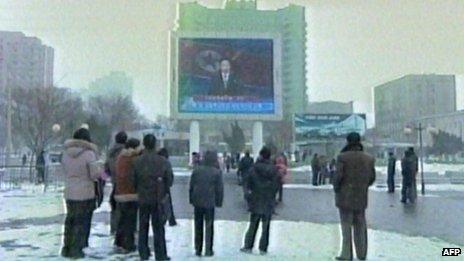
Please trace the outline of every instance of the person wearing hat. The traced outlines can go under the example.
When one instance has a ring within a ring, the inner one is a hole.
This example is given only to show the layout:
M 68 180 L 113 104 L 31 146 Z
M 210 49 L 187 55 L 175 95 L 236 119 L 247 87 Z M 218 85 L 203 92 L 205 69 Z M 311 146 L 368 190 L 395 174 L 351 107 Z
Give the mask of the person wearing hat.
M 347 144 L 340 153 L 337 160 L 337 168 L 333 184 L 335 195 L 335 201 L 340 214 L 342 238 L 341 253 L 336 259 L 339 260 L 352 260 L 353 256 L 352 251 L 352 235 L 354 235 L 354 241 L 357 257 L 361 260 L 365 260 L 367 255 L 367 228 L 365 214 L 368 202 L 368 189 L 375 181 L 375 158 L 364 152 L 361 142 L 361 138 L 358 133 L 352 132 L 347 137 Z

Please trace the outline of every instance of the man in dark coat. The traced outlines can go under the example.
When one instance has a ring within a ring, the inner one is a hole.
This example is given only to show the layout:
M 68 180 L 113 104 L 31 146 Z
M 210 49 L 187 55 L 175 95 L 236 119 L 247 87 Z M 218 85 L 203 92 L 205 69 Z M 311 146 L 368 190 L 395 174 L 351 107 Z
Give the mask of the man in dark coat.
M 337 260 L 352 260 L 352 234 L 354 234 L 354 240 L 357 257 L 361 260 L 365 260 L 367 253 L 367 228 L 365 216 L 365 212 L 368 202 L 368 188 L 375 182 L 375 159 L 371 156 L 363 151 L 363 147 L 360 141 L 360 135 L 357 133 L 350 133 L 347 137 L 347 144 L 338 157 L 337 164 L 337 169 L 333 184 L 335 193 L 336 206 L 338 207 L 341 221 L 342 241 L 342 247 L 340 256 L 336 257 Z
M 222 207 L 224 190 L 223 185 L 222 173 L 220 169 L 216 168 L 217 158 L 217 153 L 212 151 L 207 151 L 204 156 L 204 160 L 203 164 L 195 168 L 191 176 L 189 188 L 189 201 L 194 207 L 195 233 L 195 248 L 197 256 L 201 256 L 203 247 L 203 236 L 205 236 L 205 243 L 206 247 L 205 256 L 214 256 L 213 247 L 214 223 L 215 207 Z
M 148 233 L 150 218 L 152 224 L 154 239 L 154 247 L 156 260 L 170 260 L 167 254 L 164 225 L 169 214 L 165 208 L 169 204 L 168 189 L 172 184 L 173 180 L 173 172 L 171 166 L 164 157 L 157 154 L 156 149 L 156 138 L 153 134 L 148 134 L 143 138 L 144 150 L 140 156 L 136 158 L 133 164 L 134 176 L 134 184 L 137 192 L 139 205 L 139 226 L 138 249 L 141 260 L 147 260 L 150 255 L 150 250 L 148 244 Z
M 415 190 L 416 182 L 415 180 L 418 167 L 418 163 L 417 158 L 413 150 L 409 149 L 405 153 L 405 155 L 401 162 L 402 170 L 402 175 L 403 179 L 401 192 L 402 196 L 401 203 L 407 203 L 408 199 L 410 203 L 415 203 L 415 198 L 416 188 Z
M 112 191 L 110 195 L 110 204 L 111 208 L 110 217 L 110 233 L 113 234 L 117 231 L 117 225 L 119 222 L 119 218 L 120 214 L 117 209 L 117 205 L 114 196 L 116 189 L 116 179 L 115 181 L 116 173 L 116 162 L 119 155 L 124 148 L 128 138 L 126 133 L 123 130 L 115 135 L 115 144 L 108 152 L 107 158 L 105 164 L 105 169 L 107 173 L 111 176 L 112 187 Z
M 271 151 L 267 147 L 263 147 L 260 152 L 260 157 L 254 165 L 247 178 L 246 186 L 247 188 L 247 196 L 249 203 L 249 209 L 251 213 L 249 227 L 245 237 L 244 247 L 240 251 L 247 253 L 251 253 L 253 248 L 256 234 L 260 221 L 262 224 L 262 233 L 259 245 L 260 254 L 266 254 L 269 242 L 269 234 L 271 218 L 274 211 L 275 201 L 275 196 L 279 187 L 279 177 L 277 168 L 271 163 Z
M 254 162 L 253 158 L 250 156 L 250 152 L 246 150 L 245 155 L 241 160 L 240 160 L 237 173 L 239 182 L 239 184 L 242 184 L 243 180 L 246 179 L 247 174 L 252 167 Z
M 217 75 L 212 78 L 212 86 L 209 92 L 209 95 L 220 96 L 236 96 L 241 95 L 242 90 L 242 86 L 241 82 L 231 69 L 231 64 L 229 60 L 223 59 L 220 63 L 220 69 Z
M 394 179 L 396 168 L 396 158 L 393 153 L 394 152 L 389 152 L 388 164 L 387 171 L 387 177 L 388 193 L 394 193 L 395 188 L 395 184 Z

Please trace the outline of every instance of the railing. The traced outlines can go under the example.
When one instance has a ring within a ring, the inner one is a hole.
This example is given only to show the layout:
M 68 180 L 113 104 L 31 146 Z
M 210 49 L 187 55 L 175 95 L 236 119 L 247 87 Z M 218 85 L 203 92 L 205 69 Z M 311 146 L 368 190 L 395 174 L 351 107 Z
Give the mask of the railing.
M 43 176 L 40 168 L 36 168 L 36 166 L 26 165 L 14 165 L 4 166 L 0 168 L 0 189 L 19 189 L 25 184 L 44 184 L 44 190 L 54 189 L 57 190 L 64 185 L 64 177 L 61 164 L 52 164 L 46 165 L 43 169 Z

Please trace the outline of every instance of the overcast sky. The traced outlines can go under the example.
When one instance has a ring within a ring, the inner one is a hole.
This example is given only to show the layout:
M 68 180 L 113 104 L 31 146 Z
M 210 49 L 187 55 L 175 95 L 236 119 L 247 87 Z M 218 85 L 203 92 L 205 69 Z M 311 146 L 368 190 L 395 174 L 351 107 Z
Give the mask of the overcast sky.
M 422 0 L 305 0 L 260 0 L 260 8 L 271 9 L 283 7 L 289 2 L 307 6 L 308 29 L 308 93 L 310 101 L 331 100 L 348 101 L 357 100 L 361 110 L 372 112 L 372 87 L 383 82 L 411 73 L 433 73 L 464 74 L 464 0 L 442 0 L 438 1 Z M 176 0 L 0 0 L 0 30 L 21 31 L 31 36 L 36 36 L 55 49 L 55 81 L 58 86 L 77 88 L 87 87 L 89 82 L 113 70 L 125 71 L 135 79 L 135 100 L 143 113 L 153 120 L 156 114 L 166 114 L 168 109 L 167 82 L 168 32 L 173 26 L 176 13 Z M 221 7 L 223 0 L 201 0 L 197 2 L 213 7 Z

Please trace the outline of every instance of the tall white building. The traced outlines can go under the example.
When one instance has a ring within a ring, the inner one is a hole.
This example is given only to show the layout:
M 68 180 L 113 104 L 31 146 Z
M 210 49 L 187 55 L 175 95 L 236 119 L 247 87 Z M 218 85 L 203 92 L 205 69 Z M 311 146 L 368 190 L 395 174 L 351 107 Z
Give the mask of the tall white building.
M 0 31 L 0 90 L 4 90 L 6 86 L 29 88 L 38 88 L 49 87 L 53 85 L 53 75 L 54 53 L 54 49 L 43 44 L 40 39 L 33 37 L 28 37 L 20 32 L 14 32 Z

